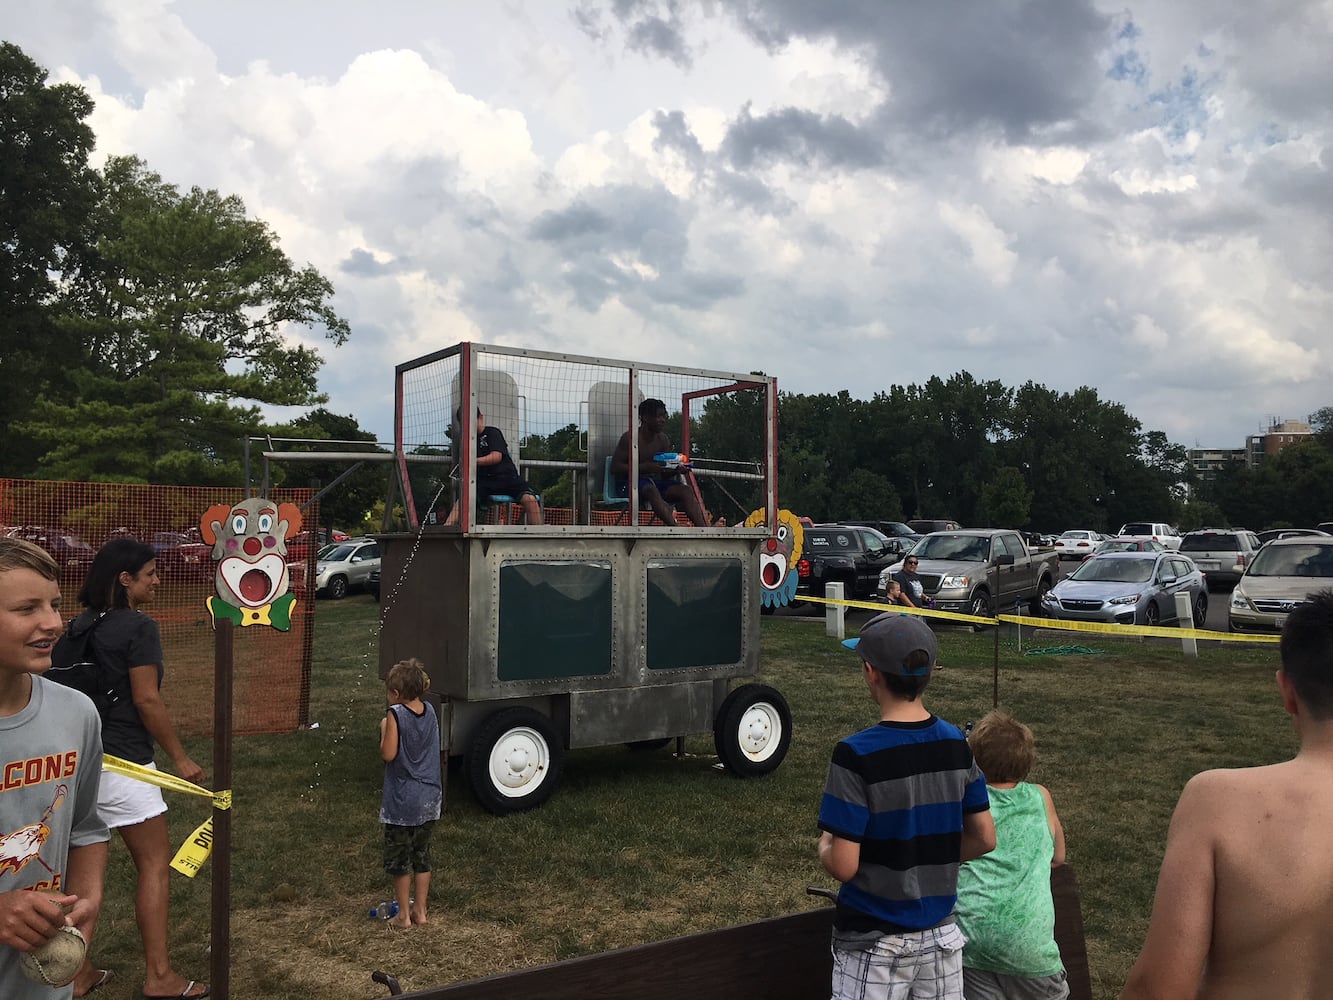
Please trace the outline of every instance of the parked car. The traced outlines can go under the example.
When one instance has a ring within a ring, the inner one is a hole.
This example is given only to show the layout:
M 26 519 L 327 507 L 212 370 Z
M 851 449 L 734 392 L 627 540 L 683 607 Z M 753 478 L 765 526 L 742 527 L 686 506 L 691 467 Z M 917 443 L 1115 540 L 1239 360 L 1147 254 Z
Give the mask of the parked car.
M 962 526 L 957 522 L 950 519 L 914 519 L 906 522 L 909 527 L 918 534 L 925 535 L 937 531 L 950 531 L 959 530 Z
M 371 572 L 380 568 L 379 544 L 373 539 L 364 538 L 327 546 L 319 552 L 316 563 L 315 592 L 334 600 L 343 599 L 352 588 L 364 588 Z
M 1059 559 L 1081 559 L 1090 554 L 1105 539 L 1100 533 L 1092 530 L 1072 529 L 1062 533 L 1055 541 L 1053 547 Z
M 798 594 L 823 597 L 828 582 L 842 582 L 847 599 L 857 599 L 874 596 L 881 570 L 897 557 L 898 548 L 888 538 L 872 528 L 858 525 L 818 525 L 804 529 L 801 559 L 797 562 Z
M 1146 537 L 1157 541 L 1170 550 L 1178 550 L 1180 543 L 1180 534 L 1174 526 L 1161 522 L 1127 522 L 1120 529 L 1116 537 Z
M 1223 582 L 1234 583 L 1239 580 L 1248 561 L 1253 558 L 1262 543 L 1256 534 L 1244 529 L 1218 528 L 1204 528 L 1184 534 L 1178 552 L 1187 554 L 1206 575 L 1210 584 Z
M 1160 543 L 1150 538 L 1132 537 L 1124 538 L 1110 538 L 1103 541 L 1090 553 L 1083 557 L 1083 561 L 1108 552 L 1134 551 L 1139 552 L 1156 552 L 1169 551 Z
M 876 520 L 844 520 L 837 523 L 870 527 L 891 538 L 898 537 L 916 540 L 921 535 L 905 523 L 900 521 Z
M 1295 536 L 1273 540 L 1264 545 L 1249 563 L 1231 595 L 1228 614 L 1229 629 L 1235 632 L 1275 632 L 1281 630 L 1289 613 L 1305 601 L 1308 594 L 1333 586 L 1333 537 Z
M 1189 558 L 1169 551 L 1156 552 L 1110 552 L 1085 561 L 1045 596 L 1042 607 L 1049 616 L 1065 620 L 1146 625 L 1156 625 L 1176 618 L 1175 595 L 1181 591 L 1189 593 L 1194 627 L 1203 627 L 1206 620 L 1208 597 L 1206 577 Z
M 90 568 L 95 551 L 91 545 L 67 531 L 34 525 L 11 527 L 6 535 L 34 543 L 49 553 L 60 567 L 62 578 L 69 581 L 81 580 Z
M 197 580 L 206 580 L 212 575 L 211 546 L 201 541 L 193 541 L 184 532 L 165 531 L 153 533 L 151 544 L 156 554 L 157 567 L 164 579 Z
M 381 589 L 380 585 L 381 577 L 381 568 L 374 568 L 370 573 L 367 579 L 366 589 L 377 603 L 381 601 Z
M 1279 529 L 1270 529 L 1258 532 L 1257 537 L 1262 545 L 1277 538 L 1308 536 L 1325 536 L 1331 533 L 1314 528 L 1283 528 Z
M 903 522 L 875 520 L 848 520 L 837 523 L 848 525 L 870 527 L 886 537 L 899 555 L 904 554 L 922 536 L 914 531 Z
M 1007 612 L 1024 602 L 1032 613 L 1039 614 L 1042 596 L 1051 588 L 1059 572 L 1059 562 L 1054 553 L 1035 553 L 1030 551 L 1017 531 L 997 529 L 960 529 L 927 535 L 911 549 L 909 555 L 918 558 L 918 569 L 925 595 L 937 610 L 956 611 L 983 617 L 998 611 Z M 876 592 L 883 597 L 890 577 L 902 568 L 902 562 L 888 566 L 882 574 Z

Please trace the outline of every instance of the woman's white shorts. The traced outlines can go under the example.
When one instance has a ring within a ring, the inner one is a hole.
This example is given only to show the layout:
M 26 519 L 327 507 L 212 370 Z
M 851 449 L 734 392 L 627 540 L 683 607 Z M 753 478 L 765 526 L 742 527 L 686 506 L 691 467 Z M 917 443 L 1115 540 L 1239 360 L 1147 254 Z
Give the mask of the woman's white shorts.
M 167 807 L 159 787 L 140 780 L 109 771 L 104 769 L 100 776 L 98 807 L 102 820 L 112 829 L 139 824 L 167 812 Z M 157 765 L 151 762 L 143 766 L 155 770 Z

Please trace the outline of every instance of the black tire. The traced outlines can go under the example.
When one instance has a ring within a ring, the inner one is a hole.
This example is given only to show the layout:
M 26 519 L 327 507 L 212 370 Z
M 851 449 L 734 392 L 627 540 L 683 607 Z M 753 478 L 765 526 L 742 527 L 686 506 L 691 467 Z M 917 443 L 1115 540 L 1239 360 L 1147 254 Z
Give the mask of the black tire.
M 1206 588 L 1201 590 L 1193 605 L 1193 621 L 1195 629 L 1202 629 L 1206 628 L 1206 621 L 1208 606 L 1208 600 Z
M 760 609 L 760 614 L 765 616 L 774 614 L 776 610 L 775 606 L 761 604 Z
M 348 583 L 346 578 L 342 576 L 334 576 L 329 582 L 326 588 L 326 594 L 329 599 L 334 600 L 338 600 L 342 599 L 347 595 L 348 589 Z
M 780 766 L 789 750 L 792 736 L 791 710 L 782 694 L 770 686 L 758 684 L 745 684 L 731 692 L 719 707 L 714 724 L 714 740 L 719 759 L 729 772 L 740 777 L 755 777 L 771 773 Z
M 499 711 L 484 719 L 467 751 L 467 771 L 474 794 L 485 809 L 495 815 L 506 815 L 539 807 L 549 799 L 559 782 L 563 768 L 565 748 L 556 728 L 546 716 L 532 708 L 518 707 Z
M 989 594 L 983 590 L 975 591 L 969 601 L 968 614 L 977 617 L 992 617 Z M 980 632 L 988 629 L 992 626 L 973 623 L 973 632 Z
M 1155 602 L 1151 602 L 1144 611 L 1145 619 L 1144 624 L 1148 626 L 1156 626 L 1160 624 L 1160 612 Z
M 1031 617 L 1043 617 L 1045 613 L 1043 609 L 1042 601 L 1052 588 L 1050 580 L 1044 577 L 1039 583 L 1037 591 L 1035 596 L 1030 603 Z

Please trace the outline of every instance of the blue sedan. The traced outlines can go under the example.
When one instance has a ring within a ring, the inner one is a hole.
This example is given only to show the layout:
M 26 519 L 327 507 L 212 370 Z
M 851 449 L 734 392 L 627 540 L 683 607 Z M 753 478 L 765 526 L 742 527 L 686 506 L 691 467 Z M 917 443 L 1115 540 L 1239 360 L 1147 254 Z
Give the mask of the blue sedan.
M 1156 552 L 1111 552 L 1097 555 L 1086 561 L 1045 595 L 1042 602 L 1044 612 L 1051 617 L 1067 620 L 1126 624 L 1155 625 L 1176 620 L 1175 595 L 1181 591 L 1189 594 L 1194 626 L 1202 629 L 1206 619 L 1208 600 L 1206 578 L 1189 558 L 1170 551 Z

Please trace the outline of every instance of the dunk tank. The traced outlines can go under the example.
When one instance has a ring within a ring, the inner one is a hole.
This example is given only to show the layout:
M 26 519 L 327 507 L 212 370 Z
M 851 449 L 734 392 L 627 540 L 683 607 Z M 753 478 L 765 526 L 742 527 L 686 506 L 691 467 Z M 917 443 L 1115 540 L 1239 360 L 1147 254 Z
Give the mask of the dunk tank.
M 397 366 L 392 504 L 406 530 L 382 533 L 380 677 L 398 660 L 417 656 L 425 665 L 438 701 L 443 752 L 460 760 L 479 802 L 497 815 L 540 806 L 557 789 L 568 750 L 601 746 L 683 746 L 685 736 L 712 733 L 720 764 L 739 777 L 763 776 L 781 766 L 793 732 L 789 707 L 779 691 L 754 680 L 759 674 L 760 552 L 776 523 L 776 381 L 771 377 L 463 343 Z M 710 527 L 694 527 L 684 516 L 664 524 L 643 501 L 636 477 L 616 477 L 611 455 L 628 431 L 629 468 L 639 468 L 638 405 L 647 398 L 664 401 L 681 481 L 710 511 Z M 478 410 L 487 426 L 500 429 L 519 472 L 539 493 L 543 524 L 529 523 L 519 498 L 478 496 L 476 446 Z

